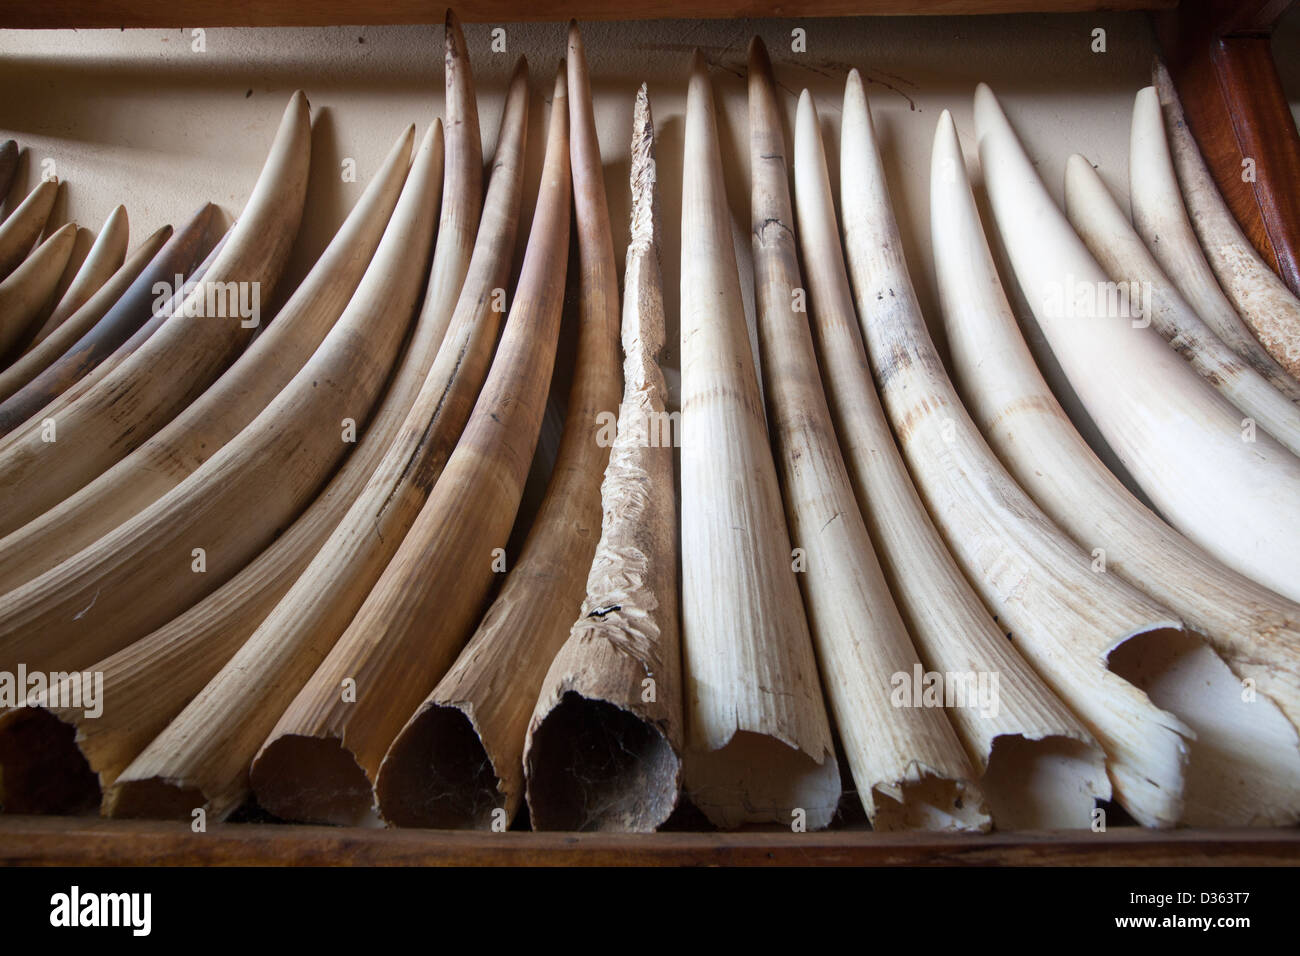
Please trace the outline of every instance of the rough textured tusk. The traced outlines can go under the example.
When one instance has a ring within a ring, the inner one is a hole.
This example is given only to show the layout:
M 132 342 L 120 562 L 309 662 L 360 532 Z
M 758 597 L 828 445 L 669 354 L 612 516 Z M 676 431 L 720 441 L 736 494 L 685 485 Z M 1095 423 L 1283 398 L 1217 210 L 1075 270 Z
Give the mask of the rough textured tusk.
M 661 221 L 659 215 L 653 125 L 647 89 L 643 83 L 635 101 L 631 155 L 632 233 L 627 252 L 622 319 L 624 389 L 614 442 L 601 489 L 603 508 L 602 530 L 587 580 L 586 595 L 567 639 L 546 673 L 526 734 L 523 757 L 530 822 L 538 829 L 652 831 L 665 821 L 676 806 L 681 783 L 683 732 L 680 635 L 678 623 L 676 520 L 671 423 L 666 406 L 666 385 L 657 361 L 666 335 L 660 255 Z
M 1108 799 L 1111 791 L 1100 749 L 1086 730 L 1015 651 L 953 559 L 918 494 L 894 440 L 874 388 L 844 266 L 817 112 L 810 96 L 801 97 L 797 119 L 795 173 L 799 236 L 813 301 L 813 325 L 830 402 L 850 469 L 888 578 L 926 668 L 894 669 L 892 682 L 900 706 L 923 704 L 926 673 L 934 675 L 941 705 L 945 686 L 963 692 L 960 704 L 947 710 L 979 773 L 979 784 L 997 826 L 1005 828 L 1063 828 L 1088 826 L 1095 798 Z M 885 183 L 874 149 L 865 153 L 858 143 L 860 187 L 845 193 L 859 206 L 851 221 L 864 232 L 854 242 L 886 244 L 901 250 Z M 880 260 L 880 283 L 897 288 L 897 296 L 911 302 L 905 263 L 898 257 Z M 850 79 L 852 120 L 861 125 L 867 108 L 855 78 Z M 916 317 L 900 306 L 890 318 L 908 324 Z M 900 444 L 926 437 L 918 432 L 900 440 Z M 937 409 L 943 406 L 942 396 L 933 390 Z
M 1201 378 L 1150 328 L 1135 327 L 1129 318 L 1106 314 L 1104 290 L 1112 283 L 1049 197 L 990 89 L 982 84 L 976 92 L 975 114 L 981 159 L 995 217 L 1022 289 L 1058 361 L 1091 418 L 1150 499 L 1174 525 L 1229 566 L 1295 600 L 1300 589 L 1300 461 L 1266 433 L 1256 434 L 1253 424 Z
M 99 802 L 100 795 L 217 673 L 242 646 L 294 584 L 369 483 L 376 468 L 389 453 L 440 349 L 440 311 L 423 312 L 381 407 L 334 478 L 307 511 L 284 534 L 227 583 L 168 624 L 91 668 L 104 674 L 105 695 L 119 702 L 99 717 L 88 720 L 83 711 L 65 707 L 25 708 L 13 720 L 0 716 L 0 758 L 10 799 L 37 810 L 70 812 Z M 470 71 L 448 69 L 448 154 L 457 164 L 446 168 L 442 220 L 453 214 L 470 220 L 468 205 L 480 205 L 479 197 L 459 194 L 454 184 L 474 183 L 473 166 L 482 167 L 479 150 L 458 142 L 461 137 L 477 139 L 478 133 L 467 116 L 474 103 Z M 483 242 L 490 236 L 507 272 L 521 185 L 516 183 L 512 200 L 501 185 L 490 191 L 484 215 Z M 513 182 L 522 161 L 523 117 L 504 129 L 518 127 L 519 135 L 510 139 L 503 131 L 495 165 L 502 182 Z M 460 229 L 440 230 L 433 272 L 451 279 L 456 270 L 437 268 L 439 255 L 468 256 Z M 37 748 L 22 746 L 23 734 L 40 732 L 53 719 L 76 730 L 40 738 L 58 744 Z M 49 807 L 50 779 L 79 780 L 57 806 Z M 455 30 L 447 41 L 463 52 L 463 40 Z M 244 779 L 251 749 L 236 770 Z M 241 698 L 240 704 L 258 708 L 262 700 Z M 230 727 L 236 715 L 227 709 L 222 716 Z M 447 342 L 459 342 L 455 327 L 448 332 Z M 280 710 L 271 708 L 268 720 L 273 722 Z M 266 724 L 251 746 L 261 742 Z M 463 206 L 449 214 L 447 204 Z M 172 748 L 177 761 L 184 755 Z
M 539 196 L 515 299 L 486 381 L 466 427 L 435 488 L 401 544 L 347 628 L 273 728 L 261 752 L 253 781 L 258 795 L 269 793 L 271 768 L 281 769 L 274 792 L 293 797 L 292 812 L 295 818 L 353 823 L 373 816 L 373 782 L 383 756 L 407 718 L 449 666 L 481 613 L 512 525 L 535 447 L 555 357 L 569 243 L 570 174 L 565 70 L 562 62 L 556 78 Z M 272 761 L 272 753 L 283 745 L 292 760 Z
M 617 275 L 585 56 L 578 26 L 569 24 L 567 74 L 572 182 L 579 256 L 580 292 L 578 343 L 562 438 L 545 496 L 516 563 L 471 640 L 428 697 L 415 710 L 384 756 L 375 783 L 378 811 L 386 821 L 402 826 L 488 827 L 512 820 L 525 791 L 522 758 L 529 717 L 546 671 L 569 632 L 595 551 L 601 512 L 601 479 L 610 454 L 608 441 L 601 441 L 605 417 L 614 417 L 621 385 L 618 364 L 619 306 Z
M 1183 201 L 1166 134 L 1159 99 L 1154 87 L 1145 87 L 1136 95 L 1132 120 L 1129 165 L 1130 199 L 1133 224 L 1158 262 L 1194 310 L 1220 339 L 1291 400 L 1300 400 L 1300 384 L 1274 359 L 1244 323 L 1222 290 L 1199 243 Z
M 1158 60 L 1154 67 L 1154 83 L 1162 109 L 1164 126 L 1187 212 L 1204 253 L 1224 293 L 1264 348 L 1295 378 L 1300 380 L 1300 300 L 1260 257 L 1226 205 L 1187 126 L 1178 95 L 1165 66 Z
M 190 403 L 231 362 L 252 335 L 252 324 L 241 315 L 228 315 L 232 299 L 251 303 L 254 294 L 269 304 L 277 278 L 290 252 L 302 213 L 307 183 L 311 132 L 307 99 L 300 91 L 291 98 L 259 180 L 224 249 L 170 322 L 57 418 L 57 442 L 42 441 L 39 431 L 16 444 L 8 443 L 0 454 L 0 486 L 8 491 L 0 505 L 0 533 L 8 533 L 76 491 L 144 441 Z M 219 315 L 208 315 L 209 304 Z
M 90 547 L 0 598 L 0 661 L 23 660 L 33 667 L 83 666 L 117 650 L 175 616 L 233 575 L 275 538 L 277 530 L 292 521 L 323 485 L 375 408 L 410 323 L 427 268 L 442 177 L 441 125 L 435 122 L 424 139 L 391 222 L 349 306 L 316 351 L 280 394 L 239 434 L 173 490 Z
M 217 249 L 211 248 L 217 207 L 208 203 L 178 232 L 168 238 L 157 254 L 141 264 L 136 275 L 121 271 L 82 308 L 102 313 L 89 329 L 40 372 L 0 405 L 0 454 L 19 442 L 29 441 L 47 419 L 60 420 L 63 410 L 94 388 L 153 334 L 172 314 L 180 298 L 172 297 L 159 309 L 154 286 L 160 282 L 170 285 L 178 274 L 190 276 L 186 283 L 196 282 L 210 266 Z M 22 360 L 4 373 L 17 372 Z
M 123 265 L 128 247 L 129 223 L 125 207 L 118 205 L 111 213 L 67 288 L 59 299 L 55 308 L 24 351 L 24 356 L 44 341 L 85 303 Z
M 50 302 L 72 252 L 77 234 L 77 225 L 69 223 L 57 230 L 0 283 L 0 362 L 26 342 L 34 324 L 40 320 Z
M 43 233 L 57 195 L 59 182 L 52 179 L 40 182 L 0 225 L 0 281 L 8 277 L 26 258 Z
M 1196 631 L 1206 636 L 1246 687 L 1222 678 L 1204 652 L 1186 654 L 1188 667 L 1206 660 L 1214 688 L 1214 719 L 1197 727 L 1188 770 L 1184 820 L 1220 825 L 1290 820 L 1295 799 L 1295 732 L 1279 722 L 1274 702 L 1296 723 L 1300 713 L 1300 607 L 1218 563 L 1141 504 L 1104 465 L 1076 431 L 1036 367 L 1001 287 L 965 177 L 962 153 L 950 122 L 941 122 L 935 145 L 932 209 L 934 250 L 939 272 L 942 311 L 956 375 L 972 415 L 1002 461 L 1047 513 L 1092 555 L 1097 570 L 1121 575 L 1176 611 Z M 1239 762 L 1234 767 L 1202 759 L 1207 752 Z M 1216 791 L 1217 783 L 1242 781 L 1241 791 Z M 1111 661 L 1125 673 L 1122 658 Z M 1231 741 L 1252 740 L 1248 748 Z
M 880 566 L 840 452 L 814 352 L 796 246 L 783 132 L 770 62 L 761 41 L 753 39 L 749 56 L 751 218 L 760 352 L 768 414 L 792 541 L 806 555 L 806 568 L 799 578 L 824 685 L 859 796 L 873 829 L 987 830 L 993 823 L 969 759 L 942 707 L 897 707 L 893 687 L 895 675 L 910 676 L 923 669 Z M 798 102 L 801 132 L 819 137 L 810 95 L 805 91 Z M 804 245 L 809 257 L 827 254 L 827 249 Z
M 1085 158 L 1075 153 L 1067 162 L 1065 182 L 1066 215 L 1097 261 L 1128 295 L 1130 303 L 1140 302 L 1141 319 L 1146 319 L 1204 379 L 1293 453 L 1300 453 L 1300 405 L 1288 399 L 1217 337 L 1179 294 L 1125 216 L 1095 170 Z
M 268 405 L 304 365 L 346 308 L 375 252 L 398 199 L 409 162 L 414 133 L 413 126 L 400 135 L 381 168 L 316 264 L 266 329 L 215 383 L 142 445 L 73 494 L 0 540 L 0 593 L 40 575 L 124 523 L 177 486 L 234 437 Z
M 681 495 L 683 640 L 688 740 L 684 776 L 690 798 L 716 826 L 733 827 L 753 820 L 818 829 L 828 825 L 841 793 L 840 778 L 793 562 L 743 308 L 720 157 L 713 94 L 704 58 L 697 50 L 691 73 L 686 115 L 683 179 L 681 263 Z

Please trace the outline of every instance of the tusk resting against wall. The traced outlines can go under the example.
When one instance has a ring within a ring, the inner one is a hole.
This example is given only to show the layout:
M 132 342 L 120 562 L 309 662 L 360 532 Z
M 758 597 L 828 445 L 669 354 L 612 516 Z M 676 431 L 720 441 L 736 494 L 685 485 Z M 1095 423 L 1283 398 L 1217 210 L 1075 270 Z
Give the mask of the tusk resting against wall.
M 374 815 L 373 783 L 385 753 L 409 716 L 446 671 L 474 628 L 501 562 L 535 447 L 555 358 L 568 253 L 570 189 L 568 121 L 565 70 L 562 62 L 556 79 L 539 197 L 515 298 L 487 378 L 462 435 L 430 497 L 352 621 L 269 734 L 253 768 L 254 792 L 296 819 L 355 824 Z
M 16 359 L 18 350 L 27 340 L 34 327 L 44 316 L 72 252 L 77 235 L 77 225 L 70 223 L 61 227 L 32 252 L 16 269 L 0 282 L 0 363 L 6 367 L 10 364 L 5 358 Z
M 1300 591 L 1300 461 L 1267 433 L 1256 433 L 1254 425 L 1172 351 L 1155 330 L 1108 311 L 1102 291 L 1112 283 L 1048 195 L 990 90 L 982 84 L 976 94 L 976 121 L 982 163 L 995 217 L 1022 289 L 1055 356 L 1091 418 L 1146 494 L 1173 525 L 1228 565 L 1295 601 Z M 1079 289 L 1095 292 L 1089 298 L 1076 295 Z
M 1297 777 L 1296 734 L 1274 705 L 1281 705 L 1293 723 L 1300 717 L 1300 607 L 1224 566 L 1159 519 L 1122 485 L 1078 434 L 1037 369 L 1001 287 L 965 176 L 963 156 L 950 122 L 942 123 L 936 139 L 932 185 L 933 242 L 939 274 L 943 318 L 955 370 L 970 412 L 998 456 L 1039 505 L 1093 557 L 1093 570 L 1126 578 L 1177 612 L 1220 653 L 1238 679 L 1252 681 L 1259 693 L 1242 696 L 1242 687 L 1203 648 L 1174 648 L 1174 674 L 1187 667 L 1201 672 L 1207 683 L 1196 694 L 1212 712 L 1211 720 L 1145 682 L 1156 703 L 1184 715 L 1199 737 L 1190 750 L 1183 820 L 1209 826 L 1293 821 L 1300 781 Z M 1110 661 L 1123 675 L 1137 678 L 1123 647 Z
M 1224 293 L 1261 344 L 1293 377 L 1300 381 L 1300 301 L 1259 255 L 1234 218 L 1218 190 L 1186 122 L 1176 90 L 1165 66 L 1157 60 L 1153 68 L 1153 79 L 1163 113 L 1163 125 L 1188 214 L 1203 251 Z
M 619 306 L 617 275 L 584 49 L 576 22 L 569 24 L 567 74 L 571 166 L 579 258 L 580 290 L 578 344 L 563 433 L 545 496 L 518 558 L 471 640 L 428 697 L 415 710 L 388 749 L 376 778 L 377 808 L 385 820 L 401 826 L 499 827 L 512 819 L 524 796 L 523 751 L 529 716 L 547 669 L 569 632 L 597 542 L 601 511 L 601 479 L 610 455 L 608 442 L 601 441 L 605 416 L 614 416 L 621 385 L 618 360 Z
M 59 185 L 56 179 L 44 180 L 31 190 L 21 203 L 0 224 L 0 280 L 6 278 L 23 262 L 42 235 L 56 199 Z
M 810 830 L 826 827 L 835 811 L 842 787 L 798 584 L 744 315 L 719 150 L 713 94 L 703 56 L 697 51 L 691 73 L 685 126 L 681 255 L 681 494 L 683 643 L 688 741 L 684 772 L 685 786 L 693 802 L 717 826 L 734 827 L 747 822 L 801 823 Z
M 528 725 L 523 757 L 530 822 L 538 829 L 652 831 L 665 821 L 676 807 L 680 789 L 683 731 L 680 634 L 678 622 L 676 519 L 671 421 L 667 414 L 664 376 L 657 361 L 666 341 L 654 133 L 647 88 L 643 83 L 636 98 L 631 152 L 632 234 L 626 261 L 622 321 L 624 390 L 614 440 L 601 489 L 603 509 L 602 527 L 577 619 L 546 674 Z
M 129 223 L 125 207 L 118 204 L 111 213 L 47 320 L 40 328 L 24 351 L 24 356 L 42 342 L 89 299 L 122 266 L 128 247 Z

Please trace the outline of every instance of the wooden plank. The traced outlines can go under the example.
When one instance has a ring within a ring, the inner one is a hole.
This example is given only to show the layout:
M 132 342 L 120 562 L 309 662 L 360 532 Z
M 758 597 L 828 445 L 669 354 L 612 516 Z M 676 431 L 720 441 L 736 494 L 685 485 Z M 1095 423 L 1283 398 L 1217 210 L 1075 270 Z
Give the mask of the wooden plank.
M 1290 4 L 1290 0 L 1254 0 L 1248 3 L 1232 3 L 1227 0 L 1186 0 L 1175 13 L 1162 16 L 1157 21 L 1162 46 L 1191 130 L 1232 213 L 1264 260 L 1300 295 L 1300 168 L 1300 139 L 1272 55 L 1269 34 L 1276 19 Z M 1243 159 L 1254 159 L 1254 181 L 1243 180 Z
M 674 0 L 634 0 L 613 4 L 598 0 L 477 0 L 455 8 L 460 18 L 470 22 L 496 22 L 684 18 L 777 17 L 820 17 L 870 15 L 944 15 L 1173 9 L 1178 0 Z M 441 23 L 445 8 L 422 0 L 318 0 L 309 4 L 298 0 L 249 0 L 237 4 L 226 0 L 44 0 L 38 3 L 11 3 L 0 6 L 0 28 L 75 28 L 368 25 Z
M 0 816 L 0 865 L 524 865 L 855 865 L 859 866 L 1012 865 L 1114 866 L 1119 865 L 1294 865 L 1300 861 L 1300 829 L 1158 831 L 1131 827 L 1112 828 L 1109 832 L 1071 831 L 982 835 L 840 831 L 799 834 L 782 832 L 601 834 L 360 829 L 266 824 L 216 824 L 205 833 L 193 833 L 188 824 L 91 818 Z

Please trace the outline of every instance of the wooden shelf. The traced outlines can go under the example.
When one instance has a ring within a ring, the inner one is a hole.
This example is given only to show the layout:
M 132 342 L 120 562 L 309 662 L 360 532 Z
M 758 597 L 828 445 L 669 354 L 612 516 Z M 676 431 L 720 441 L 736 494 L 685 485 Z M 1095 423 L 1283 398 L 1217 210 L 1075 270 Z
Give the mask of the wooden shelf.
M 1073 866 L 1160 865 L 1215 866 L 1293 865 L 1300 861 L 1300 829 L 1162 830 L 1119 827 L 1104 833 L 1069 831 L 975 835 L 839 831 L 799 834 L 780 832 L 615 834 L 391 830 L 267 824 L 217 824 L 204 833 L 193 833 L 187 823 L 0 815 L 0 865 L 638 865 Z

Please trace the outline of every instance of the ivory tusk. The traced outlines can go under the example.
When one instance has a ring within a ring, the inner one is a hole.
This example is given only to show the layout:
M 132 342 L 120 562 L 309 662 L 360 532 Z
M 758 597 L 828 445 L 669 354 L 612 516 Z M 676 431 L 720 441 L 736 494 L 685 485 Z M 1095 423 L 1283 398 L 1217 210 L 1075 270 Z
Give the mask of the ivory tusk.
M 249 793 L 249 766 L 275 722 L 347 626 L 397 548 L 437 480 L 465 421 L 490 359 L 498 325 L 491 291 L 507 282 L 522 190 L 524 140 L 527 118 L 527 75 L 521 64 L 512 83 L 478 244 L 460 227 L 440 234 L 430 273 L 439 290 L 426 297 L 417 328 L 421 338 L 443 340 L 419 393 L 366 485 L 315 557 L 236 655 L 132 767 L 126 788 L 143 793 L 158 778 L 191 789 L 214 812 L 224 813 Z M 448 127 L 455 141 L 448 151 L 458 168 L 448 169 L 445 184 L 458 223 L 470 223 L 483 200 L 463 190 L 481 179 L 482 162 L 477 123 L 465 120 L 475 110 L 471 76 L 458 26 L 448 31 Z M 220 742 L 193 731 L 215 720 L 224 728 Z M 128 812 L 123 795 L 118 812 L 145 813 L 155 806 L 135 800 Z M 266 806 L 275 804 L 274 794 L 266 795 Z
M 42 441 L 39 431 L 0 453 L 0 486 L 8 491 L 0 507 L 0 533 L 7 534 L 76 491 L 151 436 L 194 399 L 229 364 L 251 336 L 254 316 L 230 315 L 232 297 L 251 305 L 254 294 L 268 303 L 297 231 L 306 191 L 310 142 L 309 110 L 306 98 L 300 91 L 292 97 L 256 186 L 223 251 L 171 320 L 94 388 L 56 418 L 57 442 Z
M 350 304 L 316 351 L 279 395 L 239 434 L 166 495 L 82 551 L 0 598 L 0 661 L 25 661 L 32 667 L 82 666 L 117 650 L 175 616 L 236 573 L 308 504 L 344 455 L 375 407 L 411 320 L 428 261 L 442 176 L 441 125 L 435 122 L 424 139 L 396 210 Z
M 1204 381 L 1150 328 L 1137 327 L 1126 317 L 1106 314 L 1104 290 L 1112 283 L 1047 194 L 990 89 L 982 84 L 977 91 L 975 112 L 981 158 L 995 216 L 1023 292 L 1074 390 L 1110 445 L 1151 500 L 1176 527 L 1228 565 L 1296 601 L 1300 591 L 1300 461 L 1267 433 L 1255 434 L 1254 424 Z M 1091 290 L 1092 305 L 1075 293 Z
M 467 425 L 430 496 L 355 617 L 270 732 L 252 773 L 255 792 L 297 819 L 353 823 L 369 817 L 374 806 L 373 782 L 384 755 L 403 723 L 446 670 L 480 614 L 512 525 L 536 443 L 555 355 L 568 251 L 570 187 L 565 69 L 562 63 L 556 79 L 538 202 L 515 298 L 490 370 Z
M 13 352 L 26 341 L 34 323 L 39 321 L 54 292 L 72 251 L 77 233 L 77 225 L 69 223 L 57 230 L 0 283 L 0 364 L 3 364 L 3 357 Z
M 806 554 L 806 569 L 799 578 L 825 687 L 859 796 L 873 829 L 988 830 L 992 822 L 969 759 L 941 707 L 895 707 L 892 677 L 921 670 L 919 658 L 887 584 L 861 514 L 837 440 L 815 357 L 796 245 L 784 138 L 770 62 L 762 42 L 755 38 L 749 52 L 749 96 L 752 235 L 760 352 L 770 428 L 793 544 Z M 805 90 L 799 101 L 800 132 L 820 136 L 810 96 Z M 806 246 L 813 257 L 827 251 Z
M 123 265 L 128 247 L 129 223 L 125 207 L 119 205 L 112 211 L 69 285 L 60 298 L 50 316 L 38 331 L 25 351 L 25 355 L 41 343 L 81 307 Z
M 697 50 L 691 71 L 685 128 L 681 241 L 681 498 L 683 639 L 688 740 L 684 771 L 686 789 L 695 805 L 717 826 L 728 827 L 761 820 L 820 829 L 829 824 L 841 794 L 840 778 L 791 551 L 743 309 L 721 164 L 712 90 L 704 58 Z
M 1084 157 L 1074 153 L 1067 162 L 1065 182 L 1066 215 L 1096 260 L 1121 287 L 1129 290 L 1130 300 L 1141 297 L 1141 310 L 1158 332 L 1200 375 L 1237 407 L 1294 454 L 1300 454 L 1300 405 L 1288 399 L 1217 337 L 1179 294 L 1125 216 L 1092 166 Z
M 1225 567 L 1167 525 L 1128 492 L 1077 433 L 1038 370 L 1002 291 L 965 176 L 962 154 L 950 122 L 941 122 L 935 148 L 932 207 L 934 247 L 943 315 L 955 371 L 971 413 L 1000 459 L 1049 516 L 1094 556 L 1094 567 L 1123 576 L 1177 612 L 1194 629 L 1207 637 L 1239 679 L 1254 681 L 1260 694 L 1247 703 L 1235 682 L 1216 672 L 1205 652 L 1186 654 L 1188 665 L 1208 671 L 1213 690 L 1214 719 L 1198 725 L 1187 715 L 1199 738 L 1191 749 L 1183 820 L 1213 826 L 1293 819 L 1295 796 L 1300 790 L 1295 775 L 1295 730 L 1288 731 L 1273 705 L 1280 705 L 1293 723 L 1300 722 L 1300 607 Z M 1208 753 L 1238 761 L 1236 767 L 1202 759 Z M 1243 781 L 1239 792 L 1219 784 Z
M 1225 295 L 1262 345 L 1295 379 L 1300 380 L 1300 301 L 1259 255 L 1234 218 L 1223 199 L 1188 128 L 1177 92 L 1163 63 L 1156 61 L 1153 69 L 1155 86 L 1163 113 L 1163 121 L 1185 206 L 1203 251 Z
M 227 583 L 168 624 L 92 667 L 104 674 L 105 695 L 119 703 L 94 720 L 74 708 L 28 706 L 11 719 L 0 716 L 0 758 L 10 802 L 45 812 L 59 811 L 59 805 L 49 806 L 51 778 L 76 779 L 81 784 L 61 796 L 67 812 L 100 802 L 100 796 L 226 664 L 289 591 L 368 484 L 377 466 L 388 455 L 440 349 L 439 309 L 423 312 L 383 403 L 332 481 L 303 515 L 280 537 Z M 443 223 L 453 217 L 472 222 L 472 208 L 481 205 L 480 197 L 454 185 L 474 183 L 473 166 L 482 167 L 477 128 L 467 117 L 474 104 L 470 71 L 448 68 L 448 157 L 456 165 L 445 168 Z M 504 256 L 506 264 L 492 267 L 508 271 L 521 185 L 508 195 L 500 185 L 489 192 L 481 241 L 491 243 L 485 263 Z M 519 135 L 510 140 L 503 132 L 496 162 L 501 183 L 514 182 L 522 162 L 524 119 L 514 120 Z M 439 267 L 438 259 L 454 255 L 468 262 L 463 231 L 453 228 L 440 233 L 432 272 L 451 279 L 457 270 Z M 54 720 L 73 729 L 42 737 L 49 745 L 38 749 L 22 745 L 25 734 L 38 733 Z M 447 42 L 457 44 L 447 55 L 463 56 L 464 40 L 455 29 Z M 448 343 L 459 342 L 455 327 L 447 335 Z M 248 752 L 237 771 L 243 776 L 248 766 Z M 241 700 L 242 705 L 259 707 L 260 699 Z M 234 715 L 226 709 L 222 719 L 232 722 Z M 156 792 L 161 799 L 170 795 L 165 787 Z
M 209 248 L 216 207 L 208 203 L 175 235 L 161 237 L 166 243 L 148 259 L 132 258 L 134 273 L 122 270 L 81 309 L 98 316 L 78 314 L 73 320 L 79 327 L 84 319 L 91 326 L 47 366 L 0 404 L 0 455 L 20 441 L 30 440 L 46 418 L 58 420 L 63 410 L 94 387 L 140 346 L 173 311 L 175 296 L 163 309 L 156 309 L 154 286 L 160 282 L 171 283 L 177 274 L 190 276 L 194 282 L 212 261 L 200 259 Z M 3 374 L 17 376 L 22 359 Z M 148 241 L 137 254 L 144 258 Z
M 9 139 L 0 144 L 0 204 L 4 201 L 12 185 L 17 169 L 19 150 L 15 140 Z
M 1159 99 L 1153 86 L 1137 92 L 1132 119 L 1129 165 L 1130 199 L 1133 224 L 1160 265 L 1193 309 L 1220 339 L 1291 400 L 1300 400 L 1300 384 L 1275 360 L 1243 322 L 1233 305 L 1229 302 L 1203 253 L 1184 204 L 1165 132 Z
M 974 431 L 943 373 L 932 344 L 918 334 L 924 327 L 896 235 L 880 232 L 881 209 L 888 203 L 865 95 L 859 77 L 852 75 L 845 95 L 841 163 L 841 183 L 847 258 L 867 351 L 883 404 L 922 499 L 957 562 L 1026 661 L 1079 718 L 1102 746 L 1115 797 L 1145 826 L 1172 826 L 1179 817 L 1189 730 L 1177 717 L 1158 708 L 1137 688 L 1105 667 L 1108 653 L 1127 642 L 1154 643 L 1168 632 L 1181 633 L 1182 624 L 1168 611 L 1118 578 L 1092 573 L 1087 556 L 1043 514 L 1005 472 Z M 892 515 L 896 509 L 867 486 L 867 495 L 881 514 Z M 887 434 L 874 443 L 885 446 Z
M 922 692 L 927 673 L 941 694 L 952 686 L 954 698 L 947 712 L 978 773 L 975 797 L 982 793 L 999 828 L 1066 828 L 1088 826 L 1095 799 L 1111 797 L 1102 753 L 1091 736 L 1011 646 L 948 551 L 899 454 L 871 378 L 840 245 L 819 120 L 811 96 L 801 96 L 797 118 L 795 176 L 799 234 L 812 301 L 812 319 L 830 404 L 856 491 L 885 572 L 924 664 L 892 665 L 890 703 L 913 707 L 926 702 Z M 846 86 L 845 140 L 845 198 L 855 206 L 845 214 L 855 249 L 875 244 L 899 251 L 901 243 L 868 122 L 869 112 L 856 75 Z M 868 323 L 890 321 L 909 328 L 917 316 L 905 264 L 897 251 L 873 259 L 868 270 L 882 297 L 877 303 L 859 295 Z M 964 806 L 947 810 L 951 818 L 970 827 L 978 809 Z M 882 312 L 885 288 L 896 290 L 892 312 Z M 909 336 L 899 342 L 905 353 L 921 350 Z M 863 280 L 861 256 L 854 262 Z M 943 402 L 937 388 L 930 401 Z
M 57 195 L 59 184 L 56 179 L 41 181 L 0 225 L 0 281 L 8 277 L 26 258 L 43 233 Z
M 585 55 L 577 23 L 569 24 L 567 76 L 572 182 L 579 256 L 580 296 L 577 350 L 562 438 L 544 498 L 518 559 L 474 635 L 428 697 L 414 711 L 388 749 L 375 780 L 378 811 L 385 820 L 401 826 L 488 827 L 515 814 L 524 795 L 523 754 L 528 721 L 547 670 L 566 637 L 581 601 L 596 545 L 601 515 L 601 480 L 610 455 L 603 419 L 614 417 L 621 386 L 618 361 L 619 305 L 617 274 Z
M 34 330 L 44 330 L 48 321 L 53 315 L 83 265 L 96 238 L 94 231 L 78 225 L 71 251 L 53 291 L 33 325 Z M 34 343 L 36 331 L 26 336 L 18 355 L 25 354 Z
M 315 265 L 271 323 L 218 380 L 147 441 L 70 496 L 0 540 L 0 593 L 33 579 L 131 519 L 183 481 L 252 421 L 301 369 L 346 308 L 374 254 L 401 191 L 410 156 L 415 129 L 411 126 L 400 136 L 367 189 Z
M 653 126 L 647 89 L 643 83 L 636 98 L 631 154 L 632 232 L 625 273 L 622 326 L 624 388 L 615 437 L 602 485 L 603 526 L 577 620 L 546 674 L 526 731 L 523 761 L 531 825 L 538 829 L 652 831 L 665 821 L 676 806 L 681 783 L 683 731 L 680 636 L 678 623 L 676 525 L 672 438 L 666 406 L 666 386 L 657 359 L 666 341 L 660 253 L 661 224 L 659 216 Z

